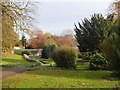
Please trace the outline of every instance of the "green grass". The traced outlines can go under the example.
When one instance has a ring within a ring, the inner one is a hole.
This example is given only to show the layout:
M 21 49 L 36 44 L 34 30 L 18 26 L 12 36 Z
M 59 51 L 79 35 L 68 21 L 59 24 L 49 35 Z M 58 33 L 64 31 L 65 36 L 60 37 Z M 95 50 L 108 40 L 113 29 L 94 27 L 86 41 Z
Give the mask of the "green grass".
M 2 63 L 1 61 L 0 66 L 4 66 L 8 67 L 15 66 L 30 66 L 34 63 L 26 61 L 21 55 L 11 54 L 9 55 L 3 56 L 2 59 Z
M 53 67 L 49 67 L 50 64 L 43 64 L 38 68 L 37 69 L 39 70 L 34 69 L 30 71 L 27 71 L 23 73 L 17 74 L 16 76 L 12 76 L 7 78 L 2 81 L 2 87 L 5 88 L 111 88 L 116 87 L 118 86 L 118 82 L 115 78 L 114 80 L 115 77 L 111 77 L 111 71 L 102 70 L 100 71 L 92 71 L 88 70 L 89 65 L 88 61 L 77 66 L 77 70 L 68 70 L 64 69 L 62 70 L 59 68 Z M 5 57 L 4 55 L 3 59 L 2 64 L 14 64 L 22 66 L 28 66 L 34 63 L 28 62 L 21 57 L 23 56 L 15 55 L 8 55 Z M 46 61 L 48 60 L 44 60 L 42 61 Z
M 2 86 L 3 84 L 3 88 L 111 88 L 116 87 L 118 86 L 118 82 L 117 79 L 113 79 L 116 77 L 111 77 L 111 71 L 107 71 L 103 70 L 99 71 L 93 71 L 87 70 L 87 64 L 83 64 L 77 67 L 79 69 L 75 70 L 65 70 L 67 69 L 62 70 L 59 68 L 51 67 L 51 68 L 47 66 L 46 68 L 41 68 L 37 70 L 29 71 L 19 74 L 13 77 L 10 77 L 4 80 L 3 81 Z M 81 68 L 83 69 L 80 69 Z
M 109 71 L 97 71 L 81 70 L 76 70 L 78 71 L 72 70 L 68 70 L 52 69 L 39 69 L 41 70 L 32 71 L 28 71 L 24 73 L 16 75 L 16 76 L 8 78 L 5 80 L 3 80 L 3 88 L 112 88 L 117 86 L 118 82 L 117 80 L 112 81 L 108 79 L 110 76 L 111 72 Z

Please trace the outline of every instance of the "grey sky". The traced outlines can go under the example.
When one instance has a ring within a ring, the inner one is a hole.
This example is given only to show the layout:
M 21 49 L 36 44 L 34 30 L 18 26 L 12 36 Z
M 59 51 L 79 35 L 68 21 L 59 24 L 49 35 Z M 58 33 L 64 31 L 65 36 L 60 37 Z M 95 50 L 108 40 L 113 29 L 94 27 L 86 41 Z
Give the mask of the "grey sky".
M 81 22 L 81 20 L 85 18 L 85 17 L 87 18 L 91 17 L 89 16 L 95 13 L 103 13 L 101 14 L 106 15 L 108 11 L 108 7 L 110 6 L 111 1 L 112 1 L 114 0 L 109 0 L 109 2 L 107 1 L 103 2 L 105 1 L 99 2 L 89 2 L 91 1 L 87 2 L 43 2 L 39 3 L 38 7 L 36 7 L 37 15 L 35 18 L 38 23 L 35 23 L 35 26 L 39 28 L 44 32 L 51 32 L 49 33 L 60 35 L 64 30 L 69 29 L 73 29 L 74 27 L 74 23 Z

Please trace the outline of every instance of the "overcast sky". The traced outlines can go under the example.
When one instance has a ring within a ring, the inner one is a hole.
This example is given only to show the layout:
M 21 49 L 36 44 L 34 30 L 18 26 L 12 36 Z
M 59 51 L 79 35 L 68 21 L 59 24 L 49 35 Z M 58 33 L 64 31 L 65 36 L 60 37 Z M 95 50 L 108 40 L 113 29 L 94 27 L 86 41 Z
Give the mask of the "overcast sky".
M 42 30 L 44 32 L 49 32 L 56 35 L 60 35 L 64 30 L 69 29 L 73 30 L 74 26 L 74 22 L 75 23 L 77 24 L 78 20 L 80 23 L 82 19 L 83 20 L 86 16 L 86 18 L 90 18 L 91 15 L 95 13 L 103 13 L 101 14 L 106 15 L 108 12 L 108 8 L 113 0 L 89 0 L 81 1 L 79 0 L 79 2 L 73 2 L 75 1 L 69 2 L 71 1 L 67 2 L 53 2 L 55 1 L 49 2 L 41 2 L 37 5 L 36 10 L 36 15 L 35 20 L 39 23 L 35 23 L 35 26 Z M 57 0 L 59 1 L 61 0 Z

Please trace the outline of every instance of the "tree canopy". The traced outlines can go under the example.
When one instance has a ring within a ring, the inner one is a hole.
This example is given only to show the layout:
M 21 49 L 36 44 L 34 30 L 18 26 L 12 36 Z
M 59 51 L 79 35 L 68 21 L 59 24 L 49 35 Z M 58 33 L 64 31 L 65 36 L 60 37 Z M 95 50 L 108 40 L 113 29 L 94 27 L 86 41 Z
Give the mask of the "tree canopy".
M 74 29 L 76 33 L 75 37 L 78 43 L 78 47 L 81 53 L 82 52 L 91 52 L 97 50 L 99 51 L 99 44 L 102 43 L 105 37 L 105 33 L 107 30 L 106 26 L 107 27 L 108 26 L 107 23 L 108 21 L 112 20 L 113 16 L 112 18 L 112 15 L 108 15 L 108 16 L 109 17 L 105 18 L 100 14 L 95 14 L 89 19 L 85 18 L 82 22 L 83 23 L 79 23 L 78 21 L 78 27 L 75 23 L 75 29 Z
M 0 4 L 2 8 L 2 49 L 3 53 L 7 52 L 11 52 L 11 51 L 13 47 L 14 46 L 19 43 L 18 33 L 17 35 L 16 31 L 22 30 L 20 31 L 28 31 L 28 29 L 29 29 L 31 25 L 30 21 L 34 19 L 30 16 L 29 12 L 30 14 L 31 10 L 34 10 L 29 6 L 31 6 L 29 2 L 12 2 L 8 0 L 9 1 L 4 2 L 0 2 Z

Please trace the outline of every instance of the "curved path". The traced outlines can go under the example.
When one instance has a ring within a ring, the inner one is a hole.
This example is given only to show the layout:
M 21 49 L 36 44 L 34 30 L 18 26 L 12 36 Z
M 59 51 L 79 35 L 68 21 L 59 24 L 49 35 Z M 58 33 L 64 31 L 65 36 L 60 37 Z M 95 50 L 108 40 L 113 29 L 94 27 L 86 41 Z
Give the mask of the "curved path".
M 6 78 L 17 74 L 20 73 L 27 71 L 27 68 L 25 67 L 18 67 L 6 68 L 2 67 L 2 69 L 0 66 L 0 72 L 2 73 L 2 77 L 0 77 L 0 79 L 5 79 Z

